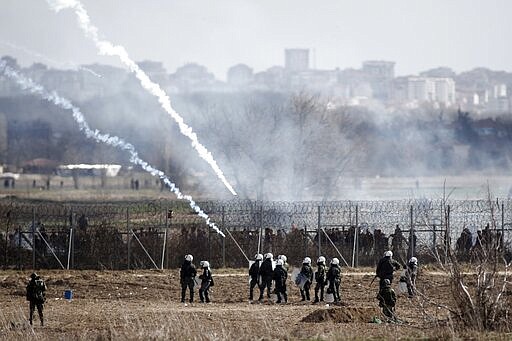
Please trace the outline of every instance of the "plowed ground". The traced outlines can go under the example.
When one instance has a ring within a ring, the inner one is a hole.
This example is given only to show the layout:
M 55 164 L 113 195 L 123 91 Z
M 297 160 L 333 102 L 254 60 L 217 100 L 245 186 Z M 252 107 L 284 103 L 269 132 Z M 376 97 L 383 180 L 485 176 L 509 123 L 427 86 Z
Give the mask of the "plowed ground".
M 299 290 L 290 279 L 288 284 L 289 304 L 279 305 L 269 302 L 250 304 L 248 300 L 248 280 L 245 270 L 213 270 L 216 281 L 211 293 L 212 304 L 199 304 L 196 291 L 196 303 L 184 305 L 180 303 L 179 270 L 149 271 L 40 271 L 48 286 L 45 308 L 45 326 L 41 328 L 37 317 L 33 328 L 27 324 L 28 303 L 25 299 L 25 288 L 30 271 L 21 272 L 7 271 L 0 272 L 0 339 L 21 339 L 35 336 L 42 340 L 69 339 L 220 339 L 294 339 L 317 338 L 325 339 L 374 338 L 450 338 L 452 334 L 445 310 L 426 303 L 420 296 L 412 299 L 399 295 L 396 313 L 402 323 L 369 323 L 376 317 L 383 320 L 375 298 L 378 284 L 377 280 L 370 286 L 373 276 L 370 269 L 351 272 L 344 269 L 341 288 L 342 302 L 340 306 L 313 305 L 300 302 Z M 450 304 L 447 276 L 438 272 L 430 272 L 423 270 L 418 277 L 418 289 L 434 301 L 445 304 Z M 62 297 L 66 289 L 73 289 L 73 299 L 69 302 Z

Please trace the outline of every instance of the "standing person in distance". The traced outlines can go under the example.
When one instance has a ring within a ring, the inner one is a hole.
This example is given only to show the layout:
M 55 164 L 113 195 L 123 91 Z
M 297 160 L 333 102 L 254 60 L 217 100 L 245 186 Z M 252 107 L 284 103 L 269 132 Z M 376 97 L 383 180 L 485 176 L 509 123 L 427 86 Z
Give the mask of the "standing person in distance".
M 340 303 L 340 296 L 339 289 L 341 281 L 341 269 L 339 265 L 339 258 L 333 258 L 330 263 L 330 267 L 328 271 L 326 276 L 329 283 L 328 291 L 334 295 L 334 303 Z
M 30 302 L 29 309 L 29 321 L 31 326 L 33 323 L 33 316 L 35 308 L 37 307 L 39 317 L 41 326 L 44 326 L 44 321 L 43 312 L 45 300 L 45 293 L 47 288 L 42 278 L 35 273 L 32 273 L 30 277 L 31 278 L 26 288 L 26 299 Z
M 195 283 L 194 280 L 197 274 L 195 266 L 192 262 L 193 260 L 193 255 L 187 254 L 183 263 L 180 270 L 180 281 L 182 290 L 181 293 L 181 303 L 185 303 L 185 297 L 187 287 L 189 290 L 190 294 L 189 303 L 193 303 L 194 291 L 194 287 Z
M 317 261 L 317 270 L 315 273 L 315 277 L 316 283 L 314 291 L 315 291 L 315 297 L 314 304 L 324 300 L 324 290 L 326 283 L 326 266 L 325 264 L 326 260 L 324 256 L 320 256 Z M 320 296 L 319 298 L 318 294 L 320 290 Z
M 377 297 L 378 301 L 379 301 L 379 305 L 382 309 L 383 314 L 387 317 L 393 320 L 396 320 L 395 311 L 396 299 L 397 301 L 396 295 L 394 291 L 391 287 L 391 283 L 389 279 L 384 279 L 383 285 L 379 290 Z
M 283 262 L 283 268 L 287 271 L 289 270 L 289 266 L 287 262 L 287 257 L 284 255 L 278 255 L 277 260 L 281 259 Z
M 281 303 L 284 298 L 284 303 L 287 303 L 287 289 L 286 284 L 287 276 L 287 272 L 283 265 L 284 265 L 283 259 L 278 259 L 276 263 L 276 267 L 273 274 L 273 278 L 275 282 L 275 291 L 278 298 L 276 303 Z
M 259 269 L 259 275 L 261 278 L 260 294 L 259 299 L 260 303 L 263 299 L 264 293 L 265 288 L 267 288 L 267 298 L 270 299 L 271 295 L 273 275 L 274 272 L 272 263 L 273 259 L 272 253 L 268 253 L 263 257 L 265 258 L 261 265 Z
M 254 289 L 256 285 L 260 285 L 259 281 L 260 279 L 259 275 L 260 263 L 263 259 L 263 255 L 261 254 L 256 254 L 254 263 L 251 266 L 249 270 L 250 282 L 250 286 L 249 301 L 252 302 L 253 300 L 253 295 Z
M 384 253 L 384 257 L 380 259 L 376 269 L 376 277 L 380 277 L 379 287 L 382 288 L 385 284 L 383 280 L 388 279 L 391 285 L 393 278 L 393 272 L 400 269 L 400 265 L 397 261 L 392 258 L 393 252 L 388 250 Z
M 203 273 L 199 277 L 201 280 L 201 286 L 199 290 L 199 294 L 201 303 L 204 303 L 206 300 L 206 303 L 210 303 L 209 294 L 209 288 L 214 285 L 212 274 L 210 269 L 210 265 L 208 261 L 202 261 L 201 264 L 201 268 L 203 269 Z
M 303 261 L 303 264 L 300 273 L 301 274 L 307 279 L 306 283 L 304 285 L 303 289 L 300 289 L 301 297 L 302 297 L 301 301 L 310 301 L 310 289 L 313 278 L 313 271 L 311 267 L 311 258 L 309 257 L 305 257 Z
M 406 280 L 409 298 L 411 298 L 414 296 L 416 287 L 416 280 L 418 269 L 418 261 L 416 257 L 412 257 L 409 261 L 406 266 Z

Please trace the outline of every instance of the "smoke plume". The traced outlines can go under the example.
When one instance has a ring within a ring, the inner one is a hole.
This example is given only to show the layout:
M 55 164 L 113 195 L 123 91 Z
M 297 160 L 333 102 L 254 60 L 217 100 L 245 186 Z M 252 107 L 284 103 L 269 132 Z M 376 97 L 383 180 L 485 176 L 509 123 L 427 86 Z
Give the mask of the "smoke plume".
M 192 145 L 203 159 L 210 165 L 218 177 L 232 194 L 236 196 L 236 192 L 226 178 L 210 152 L 199 142 L 196 133 L 185 123 L 183 118 L 172 108 L 169 97 L 158 84 L 154 83 L 142 69 L 131 59 L 123 46 L 115 45 L 108 41 L 98 38 L 98 28 L 92 25 L 88 14 L 81 2 L 76 0 L 47 0 L 52 9 L 57 12 L 63 9 L 70 8 L 73 10 L 77 17 L 80 28 L 84 31 L 85 35 L 94 42 L 101 54 L 119 57 L 122 63 L 126 65 L 130 71 L 139 79 L 141 86 L 157 98 L 161 106 L 176 122 L 179 126 L 180 132 L 192 141 Z
M 112 136 L 106 133 L 102 133 L 96 129 L 94 130 L 90 128 L 79 108 L 74 105 L 67 99 L 59 96 L 55 91 L 49 92 L 40 85 L 35 83 L 33 80 L 22 75 L 10 67 L 6 65 L 5 61 L 0 60 L 0 72 L 15 82 L 21 88 L 37 95 L 63 109 L 67 110 L 71 110 L 74 119 L 78 125 L 80 130 L 84 133 L 86 137 L 105 144 L 127 151 L 130 155 L 130 162 L 141 167 L 147 172 L 160 178 L 179 199 L 184 199 L 188 201 L 190 206 L 199 216 L 205 220 L 208 225 L 225 238 L 224 233 L 218 229 L 215 223 L 211 222 L 209 216 L 198 206 L 190 195 L 184 195 L 174 183 L 161 171 L 157 169 L 139 157 L 137 151 L 133 145 L 116 136 Z

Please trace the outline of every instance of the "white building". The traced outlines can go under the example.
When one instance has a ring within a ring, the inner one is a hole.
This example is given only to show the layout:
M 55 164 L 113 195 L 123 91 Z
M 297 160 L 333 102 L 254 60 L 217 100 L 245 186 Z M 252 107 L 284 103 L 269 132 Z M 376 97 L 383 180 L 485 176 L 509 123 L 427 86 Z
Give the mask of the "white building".
M 455 103 L 455 81 L 451 78 L 433 78 L 435 85 L 435 100 L 439 103 L 443 103 L 448 106 Z
M 409 101 L 426 102 L 435 102 L 449 106 L 455 104 L 455 83 L 453 79 L 449 78 L 412 77 L 411 77 L 407 80 L 407 98 Z

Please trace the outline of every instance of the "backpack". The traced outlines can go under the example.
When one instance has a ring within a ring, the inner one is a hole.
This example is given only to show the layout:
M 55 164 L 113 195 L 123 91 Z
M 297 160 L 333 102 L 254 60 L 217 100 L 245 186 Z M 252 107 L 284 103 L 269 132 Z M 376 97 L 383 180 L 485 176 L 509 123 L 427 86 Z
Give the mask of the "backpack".
M 40 279 L 36 279 L 35 282 L 34 293 L 34 297 L 37 301 L 44 302 L 45 298 L 45 296 L 44 292 L 46 288 L 45 287 L 44 281 Z

